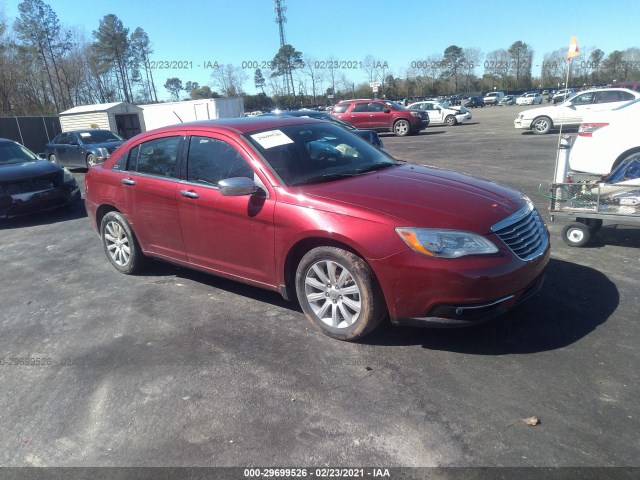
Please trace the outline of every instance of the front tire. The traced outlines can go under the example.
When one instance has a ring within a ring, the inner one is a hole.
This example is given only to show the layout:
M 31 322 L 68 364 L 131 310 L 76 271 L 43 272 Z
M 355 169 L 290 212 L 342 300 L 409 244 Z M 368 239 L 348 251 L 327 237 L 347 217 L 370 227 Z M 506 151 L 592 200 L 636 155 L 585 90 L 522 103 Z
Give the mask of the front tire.
M 401 119 L 396 121 L 393 126 L 393 131 L 396 136 L 400 136 L 401 137 L 409 135 L 411 132 L 410 123 L 406 120 Z
M 363 259 L 352 253 L 339 248 L 323 246 L 312 249 L 301 259 L 296 272 L 296 291 L 299 302 L 308 320 L 325 334 L 336 339 L 349 341 L 363 337 L 377 327 L 386 315 L 386 308 L 381 291 L 371 269 Z
M 535 118 L 531 125 L 531 130 L 536 134 L 540 135 L 549 133 L 552 127 L 552 122 L 550 118 L 545 116 Z
M 111 211 L 104 216 L 101 222 L 100 231 L 103 243 L 104 251 L 112 265 L 120 272 L 126 274 L 132 274 L 140 269 L 144 261 L 144 257 L 142 251 L 136 238 L 128 223 L 120 213 L 116 211 Z
M 89 153 L 86 158 L 86 162 L 87 168 L 91 168 L 90 167 L 95 165 L 98 163 L 96 155 Z
M 445 117 L 444 123 L 448 126 L 454 126 L 458 123 L 457 122 L 456 118 L 452 115 L 449 115 Z

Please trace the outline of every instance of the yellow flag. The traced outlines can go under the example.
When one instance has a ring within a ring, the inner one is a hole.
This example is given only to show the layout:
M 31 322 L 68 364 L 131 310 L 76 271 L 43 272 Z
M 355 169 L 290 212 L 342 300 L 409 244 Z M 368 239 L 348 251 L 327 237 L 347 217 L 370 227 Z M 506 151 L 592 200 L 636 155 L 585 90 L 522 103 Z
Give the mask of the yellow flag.
M 567 56 L 567 60 L 569 61 L 574 57 L 579 55 L 579 50 L 577 40 L 575 36 L 571 36 L 569 50 L 568 48 Z

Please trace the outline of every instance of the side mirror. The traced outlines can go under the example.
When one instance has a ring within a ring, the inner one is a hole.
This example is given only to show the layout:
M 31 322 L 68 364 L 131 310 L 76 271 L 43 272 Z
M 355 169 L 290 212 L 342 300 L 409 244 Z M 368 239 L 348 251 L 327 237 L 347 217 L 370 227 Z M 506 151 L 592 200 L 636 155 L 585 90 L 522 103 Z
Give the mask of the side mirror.
M 235 177 L 231 178 L 219 180 L 218 185 L 220 193 L 225 196 L 238 196 L 251 195 L 257 191 L 257 187 L 254 181 L 246 177 Z
M 46 160 L 48 159 L 46 153 L 37 153 L 37 156 L 39 159 Z
M 388 108 L 384 108 L 383 112 L 386 113 L 390 113 L 390 110 Z
M 572 101 L 567 101 L 565 102 L 564 102 L 563 106 L 570 107 L 572 107 L 574 105 Z

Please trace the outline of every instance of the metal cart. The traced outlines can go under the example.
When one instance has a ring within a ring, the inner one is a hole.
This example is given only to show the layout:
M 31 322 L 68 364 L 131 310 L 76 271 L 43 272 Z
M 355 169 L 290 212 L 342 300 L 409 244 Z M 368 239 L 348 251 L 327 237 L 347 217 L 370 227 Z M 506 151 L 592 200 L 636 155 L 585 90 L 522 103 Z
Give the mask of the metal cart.
M 553 183 L 552 187 L 550 212 L 552 222 L 555 216 L 573 217 L 575 220 L 564 227 L 562 231 L 562 236 L 565 243 L 570 246 L 581 247 L 587 244 L 591 238 L 602 226 L 604 220 L 616 221 L 626 223 L 640 223 L 640 186 L 597 183 Z

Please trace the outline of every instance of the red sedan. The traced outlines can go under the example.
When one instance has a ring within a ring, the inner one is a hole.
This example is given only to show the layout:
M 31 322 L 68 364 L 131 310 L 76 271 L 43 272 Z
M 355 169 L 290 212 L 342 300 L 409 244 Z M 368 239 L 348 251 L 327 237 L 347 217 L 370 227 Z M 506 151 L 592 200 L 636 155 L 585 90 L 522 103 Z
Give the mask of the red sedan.
M 287 300 L 297 298 L 309 320 L 329 336 L 350 341 L 371 332 L 387 315 L 398 325 L 452 325 L 471 324 L 500 314 L 537 291 L 549 259 L 549 236 L 545 225 L 528 198 L 510 188 L 453 172 L 397 161 L 366 141 L 333 124 L 312 119 L 259 117 L 176 125 L 144 133 L 129 140 L 103 164 L 92 167 L 86 175 L 86 205 L 92 226 L 100 234 L 108 260 L 122 273 L 132 274 L 142 266 L 146 257 L 157 258 L 280 292 Z

